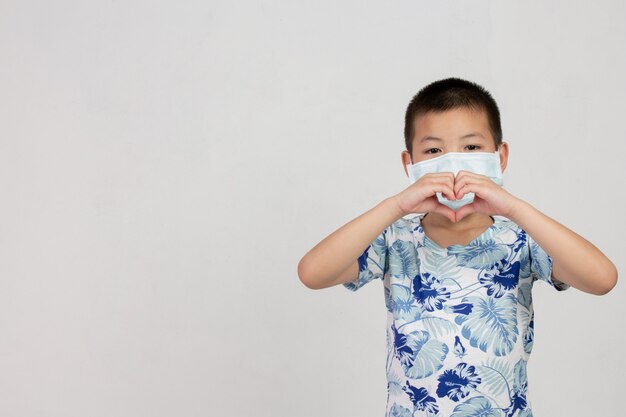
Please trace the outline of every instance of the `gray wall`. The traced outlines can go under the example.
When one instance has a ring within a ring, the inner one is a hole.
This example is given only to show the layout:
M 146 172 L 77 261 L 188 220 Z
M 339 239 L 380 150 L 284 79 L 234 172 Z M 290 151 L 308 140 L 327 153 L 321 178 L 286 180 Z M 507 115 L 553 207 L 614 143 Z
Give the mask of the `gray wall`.
M 506 189 L 591 241 L 624 271 L 625 93 L 625 7 L 622 1 L 557 2 L 346 1 L 187 1 L 2 1 L 0 27 L 0 416 L 256 416 L 383 416 L 385 404 L 385 311 L 382 284 L 374 283 L 355 294 L 339 287 L 310 291 L 297 279 L 297 264 L 304 253 L 337 228 L 409 185 L 400 160 L 404 111 L 413 93 L 431 81 L 455 75 L 484 85 L 497 99 L 511 153 L 505 176 Z M 624 375 L 624 286 L 620 282 L 609 295 L 598 297 L 573 289 L 561 294 L 546 285 L 535 286 L 535 343 L 529 366 L 529 391 L 536 416 L 618 416 Z

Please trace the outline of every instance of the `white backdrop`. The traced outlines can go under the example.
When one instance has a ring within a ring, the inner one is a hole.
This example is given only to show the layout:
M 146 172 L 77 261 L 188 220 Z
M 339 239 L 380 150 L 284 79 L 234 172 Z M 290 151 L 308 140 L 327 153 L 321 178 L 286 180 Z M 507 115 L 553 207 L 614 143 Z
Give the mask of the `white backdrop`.
M 455 75 L 481 84 L 493 94 L 501 110 L 504 137 L 511 149 L 505 176 L 506 189 L 597 245 L 623 272 L 626 128 L 624 123 L 626 7 L 622 1 L 573 2 L 407 1 L 378 2 L 346 1 L 56 1 L 2 1 L 0 20 L 0 407 L 1 416 L 252 416 L 256 417 L 383 416 L 386 397 L 385 360 L 385 308 L 381 281 L 353 294 L 340 286 L 313 292 L 298 281 L 297 264 L 305 252 L 342 225 L 409 185 L 401 164 L 404 113 L 409 100 L 425 84 Z M 534 289 L 535 341 L 528 372 L 530 396 L 536 416 L 614 416 L 620 414 L 626 360 L 624 354 L 624 284 L 601 298 L 573 288 L 563 294 L 542 283 Z

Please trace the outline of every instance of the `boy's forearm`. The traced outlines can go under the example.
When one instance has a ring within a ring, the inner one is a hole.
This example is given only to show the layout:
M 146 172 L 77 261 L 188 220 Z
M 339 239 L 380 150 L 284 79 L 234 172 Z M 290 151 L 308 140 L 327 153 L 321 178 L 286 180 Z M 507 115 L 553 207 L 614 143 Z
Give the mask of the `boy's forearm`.
M 559 280 L 573 286 L 582 291 L 597 295 L 603 295 L 612 289 L 617 279 L 617 271 L 615 265 L 594 245 L 582 237 L 546 215 L 525 201 L 521 200 L 509 218 L 517 224 L 528 233 L 539 246 L 551 257 L 553 262 L 552 275 Z
M 320 288 L 325 287 L 332 282 L 358 259 L 368 246 L 391 224 L 405 215 L 397 205 L 395 195 L 384 200 L 371 209 L 341 227 L 325 238 L 308 252 L 302 259 L 298 267 L 301 279 L 306 280 L 309 285 Z

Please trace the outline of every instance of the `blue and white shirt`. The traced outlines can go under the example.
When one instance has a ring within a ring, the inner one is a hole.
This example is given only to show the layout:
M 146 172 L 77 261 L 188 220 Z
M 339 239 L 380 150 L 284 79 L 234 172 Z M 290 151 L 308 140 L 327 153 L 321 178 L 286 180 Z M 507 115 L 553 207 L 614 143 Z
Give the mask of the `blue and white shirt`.
M 421 222 L 425 213 L 411 218 L 403 217 L 384 230 L 359 258 L 359 277 L 342 285 L 353 292 L 377 278 L 383 281 L 387 318 L 387 398 L 386 417 L 436 416 L 441 417 L 532 417 L 531 402 L 528 397 L 527 364 L 533 345 L 533 322 L 532 287 L 536 280 L 544 281 L 560 292 L 571 286 L 552 277 L 552 259 L 519 225 L 502 216 L 492 216 L 495 223 L 467 245 L 456 244 L 443 248 L 425 235 Z

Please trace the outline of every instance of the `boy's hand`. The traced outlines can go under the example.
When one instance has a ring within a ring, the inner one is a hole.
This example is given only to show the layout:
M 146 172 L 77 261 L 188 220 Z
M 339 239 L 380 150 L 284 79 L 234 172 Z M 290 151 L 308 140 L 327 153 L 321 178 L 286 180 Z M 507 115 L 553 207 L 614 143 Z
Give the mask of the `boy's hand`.
M 394 196 L 403 216 L 411 213 L 435 211 L 444 215 L 455 223 L 455 211 L 439 202 L 436 195 L 437 192 L 441 192 L 448 200 L 456 200 L 454 189 L 455 180 L 454 173 L 450 172 L 445 172 L 441 173 L 429 173 L 424 175 L 400 193 Z
M 472 192 L 475 194 L 473 202 L 462 207 L 456 211 L 456 220 L 457 222 L 467 215 L 473 212 L 478 212 L 490 215 L 501 215 L 509 218 L 515 207 L 521 200 L 511 194 L 506 190 L 488 177 L 483 175 L 464 170 L 459 170 L 454 183 L 454 191 L 456 198 L 461 199 L 467 193 Z

